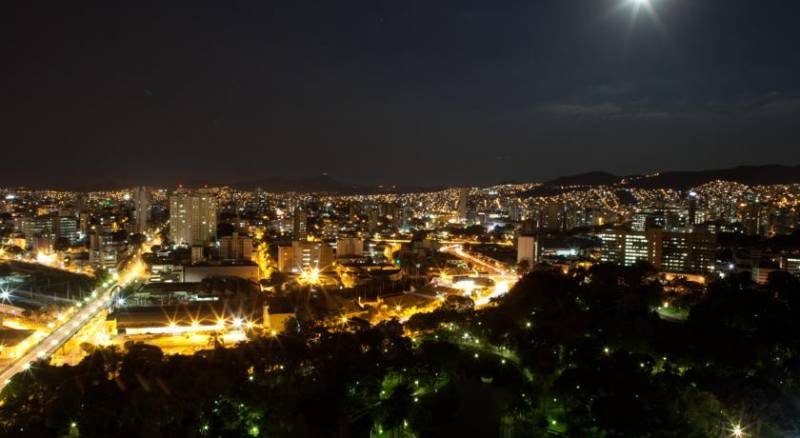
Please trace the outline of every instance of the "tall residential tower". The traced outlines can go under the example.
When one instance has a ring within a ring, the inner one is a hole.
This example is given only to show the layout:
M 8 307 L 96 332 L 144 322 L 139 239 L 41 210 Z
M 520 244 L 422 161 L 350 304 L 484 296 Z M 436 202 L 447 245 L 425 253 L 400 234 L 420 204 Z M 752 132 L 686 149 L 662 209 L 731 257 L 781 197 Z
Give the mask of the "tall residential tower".
M 170 237 L 175 243 L 193 246 L 203 246 L 216 238 L 217 216 L 217 203 L 215 195 L 210 192 L 201 190 L 191 191 L 180 189 L 170 196 Z
M 138 233 L 143 233 L 147 230 L 150 218 L 151 196 L 149 189 L 146 187 L 137 187 L 134 192 L 133 197 L 135 208 L 134 214 L 135 230 Z

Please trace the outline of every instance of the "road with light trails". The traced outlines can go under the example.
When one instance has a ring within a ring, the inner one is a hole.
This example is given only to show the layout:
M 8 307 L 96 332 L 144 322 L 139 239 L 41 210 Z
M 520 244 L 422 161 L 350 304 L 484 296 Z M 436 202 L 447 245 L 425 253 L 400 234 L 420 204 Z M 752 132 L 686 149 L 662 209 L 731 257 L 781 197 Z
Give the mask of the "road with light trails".
M 447 245 L 441 247 L 439 251 L 452 255 L 482 267 L 492 272 L 496 275 L 506 277 L 511 275 L 503 266 L 501 262 L 490 259 L 487 257 L 481 257 L 481 258 L 474 256 L 463 250 L 462 245 Z
M 453 245 L 474 244 L 488 244 L 500 246 L 514 246 L 513 242 L 507 241 L 483 242 L 479 240 L 459 239 L 451 239 L 447 240 L 437 240 L 438 244 L 453 246 Z M 389 243 L 396 243 L 407 244 L 412 242 L 412 239 L 407 239 L 385 238 L 375 237 L 371 239 L 376 242 Z
M 116 290 L 118 286 L 123 286 L 131 280 L 121 274 L 120 279 L 108 285 L 101 286 L 94 291 L 91 299 L 83 304 L 76 313 L 67 319 L 59 326 L 28 350 L 0 373 L 0 389 L 6 386 L 14 375 L 28 370 L 35 361 L 49 357 L 76 335 L 87 324 L 103 310 L 111 304 Z M 128 264 L 123 262 L 123 266 Z
M 512 273 L 503 263 L 485 256 L 475 256 L 465 251 L 461 245 L 448 245 L 440 248 L 440 251 L 449 254 L 473 264 L 481 267 L 490 272 L 490 276 L 495 282 L 495 288 L 488 294 L 475 299 L 475 304 L 477 308 L 490 304 L 492 300 L 506 294 L 514 284 L 518 281 L 518 277 Z

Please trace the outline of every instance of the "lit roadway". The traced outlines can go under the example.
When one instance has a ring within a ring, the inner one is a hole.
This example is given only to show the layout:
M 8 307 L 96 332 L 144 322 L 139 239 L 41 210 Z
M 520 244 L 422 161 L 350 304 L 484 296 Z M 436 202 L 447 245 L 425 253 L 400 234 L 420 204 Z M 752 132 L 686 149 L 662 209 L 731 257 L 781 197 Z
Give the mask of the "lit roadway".
M 0 373 L 0 389 L 6 386 L 14 375 L 20 372 L 28 370 L 33 362 L 49 357 L 79 332 L 87 324 L 111 303 L 115 289 L 120 285 L 129 282 L 132 278 L 126 275 L 108 285 L 99 287 L 94 291 L 90 300 L 82 305 L 79 310 L 23 354 L 10 365 Z
M 488 257 L 482 256 L 475 256 L 465 251 L 461 245 L 448 245 L 440 247 L 440 251 L 454 256 L 473 264 L 481 267 L 488 271 L 496 283 L 494 290 L 489 294 L 479 298 L 474 302 L 478 308 L 489 304 L 491 300 L 507 293 L 511 287 L 516 283 L 518 279 L 515 275 L 511 274 L 504 264 Z
M 458 246 L 464 244 L 488 244 L 502 246 L 513 246 L 513 242 L 507 241 L 502 241 L 484 242 L 474 239 L 473 240 L 467 239 L 452 239 L 450 240 L 437 240 L 435 241 L 441 244 L 451 246 Z M 411 243 L 411 239 L 384 238 L 380 237 L 375 237 L 370 239 L 377 242 L 392 243 Z
M 506 269 L 501 268 L 502 264 L 499 262 L 486 258 L 474 256 L 463 250 L 462 245 L 448 245 L 441 247 L 440 251 L 445 253 L 450 254 L 474 264 L 482 267 L 495 275 L 506 277 L 510 275 Z

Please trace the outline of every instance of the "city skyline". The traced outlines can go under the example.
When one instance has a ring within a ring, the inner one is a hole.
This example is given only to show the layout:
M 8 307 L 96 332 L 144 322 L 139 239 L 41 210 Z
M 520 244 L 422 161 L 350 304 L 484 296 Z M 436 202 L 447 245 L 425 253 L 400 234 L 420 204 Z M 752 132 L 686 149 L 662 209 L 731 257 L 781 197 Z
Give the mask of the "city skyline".
M 667 174 L 617 182 L 582 185 L 566 179 L 557 189 L 529 182 L 413 193 L 338 194 L 301 192 L 279 193 L 226 186 L 175 190 L 135 188 L 89 192 L 0 189 L 0 419 L 0 431 L 26 436 L 97 435 L 99 430 L 153 437 L 149 430 L 175 430 L 174 436 L 199 435 L 275 436 L 310 428 L 304 436 L 324 436 L 346 424 L 349 436 L 421 436 L 428 430 L 485 436 L 590 436 L 599 431 L 637 437 L 688 429 L 681 436 L 785 436 L 797 433 L 797 375 L 800 272 L 800 183 L 747 184 L 723 178 L 681 189 L 645 187 Z M 48 422 L 39 414 L 44 406 L 61 416 Z M 235 414 L 218 409 L 227 400 L 235 400 Z M 113 396 L 116 416 L 102 412 Z M 427 414 L 446 406 L 453 416 Z M 150 390 L 153 378 L 170 391 Z M 97 383 L 88 387 L 80 383 L 88 375 Z M 647 415 L 626 415 L 640 406 Z M 544 388 L 537 385 L 546 378 L 556 383 Z M 474 386 L 477 396 L 457 391 Z M 475 415 L 463 413 L 478 401 Z
M 549 1 L 497 5 L 480 2 L 446 2 L 423 6 L 385 3 L 321 5 L 303 4 L 220 7 L 201 2 L 189 10 L 167 5 L 16 7 L 9 28 L 14 36 L 0 44 L 0 49 L 11 67 L 0 72 L 4 130 L 0 130 L 0 144 L 13 153 L 13 162 L 0 176 L 0 185 L 51 187 L 163 185 L 249 181 L 267 177 L 308 178 L 325 173 L 354 184 L 445 185 L 480 185 L 508 181 L 540 181 L 590 171 L 606 171 L 621 175 L 667 170 L 691 170 L 771 163 L 798 164 L 798 65 L 796 4 L 708 1 L 647 0 L 645 7 L 631 0 Z

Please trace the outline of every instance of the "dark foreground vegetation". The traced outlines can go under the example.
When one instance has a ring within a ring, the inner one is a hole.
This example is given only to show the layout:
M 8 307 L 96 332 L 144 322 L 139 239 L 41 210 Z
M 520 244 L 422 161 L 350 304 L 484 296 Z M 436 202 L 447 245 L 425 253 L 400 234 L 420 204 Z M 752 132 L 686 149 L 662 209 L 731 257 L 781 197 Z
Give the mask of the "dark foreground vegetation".
M 713 437 L 734 435 L 776 437 L 800 433 L 800 289 L 796 278 L 778 274 L 762 289 L 736 277 L 711 284 L 705 294 L 695 298 L 687 321 L 662 320 L 654 310 L 667 299 L 645 265 L 626 269 L 601 265 L 569 276 L 542 271 L 527 276 L 492 308 L 466 312 L 444 311 L 417 315 L 403 325 L 395 321 L 361 331 L 345 326 L 332 331 L 305 324 L 295 325 L 281 336 L 260 338 L 231 349 L 215 349 L 192 356 L 164 356 L 155 346 L 129 345 L 125 352 L 100 348 L 76 367 L 55 367 L 39 364 L 16 378 L 2 393 L 0 435 L 5 436 L 144 436 L 148 437 L 333 436 L 548 436 Z

